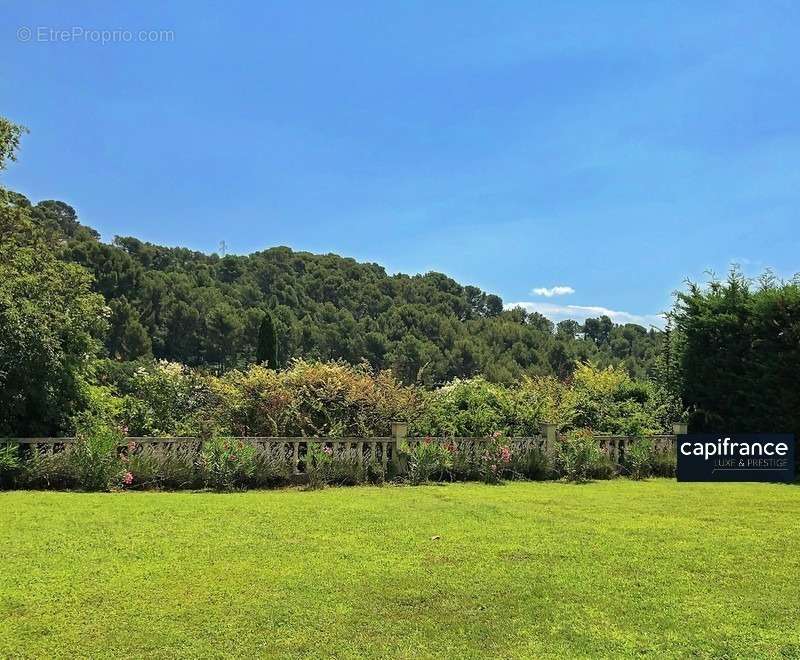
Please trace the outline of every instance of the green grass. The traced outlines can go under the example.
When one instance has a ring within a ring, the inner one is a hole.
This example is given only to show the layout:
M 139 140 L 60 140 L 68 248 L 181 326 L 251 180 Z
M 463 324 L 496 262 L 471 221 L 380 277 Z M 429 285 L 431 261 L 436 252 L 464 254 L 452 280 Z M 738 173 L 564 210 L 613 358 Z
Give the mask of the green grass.
M 315 493 L 292 490 L 238 494 L 176 493 L 87 494 L 44 492 L 0 493 L 0 656 L 148 656 L 152 657 L 289 656 L 557 657 L 600 656 L 800 657 L 800 487 L 748 484 L 680 484 L 667 480 L 636 482 L 617 480 L 580 486 L 552 483 L 332 489 Z

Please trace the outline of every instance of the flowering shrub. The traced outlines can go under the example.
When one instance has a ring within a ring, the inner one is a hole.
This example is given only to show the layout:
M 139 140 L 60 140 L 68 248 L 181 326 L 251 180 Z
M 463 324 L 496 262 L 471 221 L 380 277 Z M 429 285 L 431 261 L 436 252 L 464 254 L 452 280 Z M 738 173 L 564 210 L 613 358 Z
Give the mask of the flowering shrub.
M 123 384 L 124 394 L 119 417 L 135 436 L 201 435 L 204 420 L 207 420 L 217 400 L 211 378 L 177 363 L 158 361 L 149 368 L 141 367 Z M 212 430 L 220 425 L 215 421 L 211 422 Z
M 492 484 L 500 483 L 505 477 L 515 477 L 515 454 L 500 432 L 494 432 L 487 441 L 465 442 L 459 445 L 447 439 L 441 441 L 427 438 L 420 442 L 412 449 L 405 448 L 409 482 L 414 483 L 445 480 L 466 481 L 477 480 Z
M 365 365 L 352 366 L 342 362 L 310 362 L 296 359 L 286 370 L 276 371 L 257 366 L 250 367 L 246 372 L 234 371 L 215 381 L 214 387 L 218 397 L 219 406 L 211 415 L 221 420 L 234 435 L 331 436 L 388 436 L 391 420 L 412 417 L 418 405 L 419 393 L 417 388 L 402 386 L 389 371 L 375 372 Z
M 122 485 L 127 488 L 159 488 L 160 474 L 160 462 L 157 457 L 163 452 L 162 448 L 142 447 L 131 441 L 127 446 L 121 460 L 126 471 L 122 480 Z
M 525 377 L 511 385 L 494 384 L 481 377 L 457 379 L 434 390 L 402 385 L 391 373 L 339 362 L 294 361 L 285 369 L 276 371 L 256 365 L 218 377 L 177 364 L 160 361 L 124 369 L 112 361 L 98 362 L 97 378 L 103 385 L 89 388 L 87 397 L 96 416 L 130 428 L 132 436 L 194 435 L 275 436 L 388 436 L 391 420 L 407 420 L 411 436 L 457 437 L 486 437 L 497 430 L 510 437 L 537 436 L 542 421 L 554 422 L 561 431 L 587 426 L 595 431 L 630 435 L 634 426 L 646 433 L 667 431 L 678 413 L 673 402 L 653 383 L 632 380 L 623 369 L 578 365 L 569 383 L 552 377 Z
M 501 432 L 494 432 L 491 437 L 491 442 L 485 444 L 480 454 L 480 459 L 478 462 L 480 479 L 485 483 L 494 484 L 500 483 L 510 467 L 512 455 L 510 448 L 503 442 L 503 438 Z
M 480 377 L 467 380 L 457 379 L 442 387 L 424 394 L 420 415 L 412 421 L 412 432 L 419 435 L 477 437 L 487 437 L 498 428 L 511 435 L 529 436 L 538 433 L 540 419 L 538 406 L 519 406 L 520 389 L 491 383 Z
M 228 491 L 247 487 L 253 477 L 255 470 L 255 446 L 242 441 L 224 437 L 215 437 L 203 443 L 203 447 L 200 457 L 200 469 L 206 487 Z

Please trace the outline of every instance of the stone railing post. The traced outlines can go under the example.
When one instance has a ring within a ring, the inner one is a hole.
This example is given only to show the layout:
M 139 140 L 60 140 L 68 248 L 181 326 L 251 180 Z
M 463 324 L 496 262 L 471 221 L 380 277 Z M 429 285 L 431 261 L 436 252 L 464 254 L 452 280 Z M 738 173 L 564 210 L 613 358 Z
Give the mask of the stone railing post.
M 673 435 L 675 436 L 674 443 L 670 440 L 671 448 L 673 451 L 677 451 L 678 436 L 688 433 L 688 424 L 684 422 L 677 422 L 672 424 Z
M 393 421 L 391 425 L 391 431 L 393 439 L 392 456 L 392 461 L 396 468 L 399 470 L 401 466 L 400 461 L 400 444 L 405 441 L 408 436 L 408 423 L 403 421 Z
M 546 455 L 551 456 L 555 450 L 555 446 L 557 438 L 557 425 L 553 423 L 545 422 L 540 424 L 540 433 L 545 437 L 545 445 L 544 447 Z

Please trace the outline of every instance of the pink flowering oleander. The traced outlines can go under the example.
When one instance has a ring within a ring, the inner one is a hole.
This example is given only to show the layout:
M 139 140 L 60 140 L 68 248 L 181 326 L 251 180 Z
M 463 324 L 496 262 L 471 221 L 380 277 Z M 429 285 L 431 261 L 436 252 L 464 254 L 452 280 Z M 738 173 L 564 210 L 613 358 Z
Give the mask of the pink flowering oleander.
M 503 462 L 507 463 L 510 461 L 511 457 L 511 453 L 509 448 L 507 447 L 503 447 L 501 451 L 501 457 L 503 461 Z
M 124 485 L 130 485 L 134 482 L 134 477 L 132 473 L 127 471 L 122 480 Z

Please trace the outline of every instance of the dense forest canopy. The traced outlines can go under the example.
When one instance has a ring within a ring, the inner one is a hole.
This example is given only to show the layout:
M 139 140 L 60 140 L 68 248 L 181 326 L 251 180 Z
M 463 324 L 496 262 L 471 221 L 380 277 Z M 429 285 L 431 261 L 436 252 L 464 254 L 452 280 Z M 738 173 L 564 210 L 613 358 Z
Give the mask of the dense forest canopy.
M 101 242 L 96 231 L 81 224 L 74 209 L 64 202 L 49 200 L 33 204 L 22 195 L 12 193 L 13 205 L 26 210 L 34 223 L 51 237 L 62 260 L 84 266 L 94 277 L 94 289 L 104 297 L 110 309 L 110 330 L 104 342 L 108 356 L 121 361 L 153 357 L 211 369 L 219 373 L 256 362 L 260 327 L 267 312 L 272 316 L 278 339 L 278 365 L 286 365 L 291 358 L 342 359 L 354 364 L 365 361 L 376 369 L 390 368 L 403 382 L 433 385 L 479 374 L 494 382 L 511 382 L 525 375 L 569 375 L 577 362 L 591 360 L 601 365 L 622 364 L 633 377 L 651 374 L 662 333 L 633 324 L 614 325 L 608 317 L 587 320 L 584 326 L 569 320 L 556 325 L 538 313 L 528 313 L 520 308 L 505 310 L 501 298 L 472 286 L 463 286 L 441 273 L 388 275 L 383 267 L 331 254 L 318 255 L 278 246 L 246 256 L 204 254 L 186 249 L 158 246 L 130 237 L 118 237 L 110 244 Z

